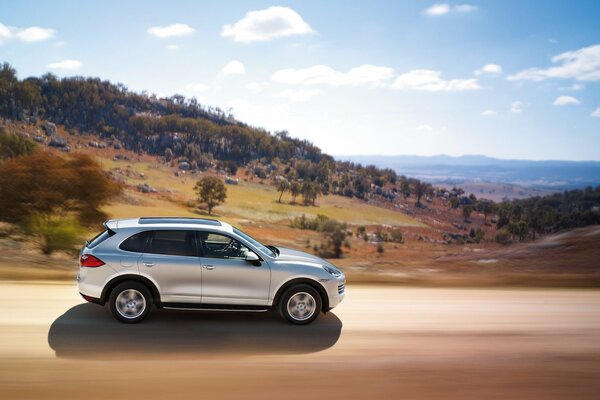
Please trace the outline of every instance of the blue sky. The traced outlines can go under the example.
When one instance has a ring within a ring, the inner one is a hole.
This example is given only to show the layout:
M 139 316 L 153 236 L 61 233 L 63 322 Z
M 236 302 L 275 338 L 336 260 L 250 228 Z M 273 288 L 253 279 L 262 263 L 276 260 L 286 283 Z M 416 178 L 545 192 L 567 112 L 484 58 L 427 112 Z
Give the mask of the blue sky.
M 600 160 L 600 2 L 596 1 L 500 1 L 435 2 L 425 1 L 301 1 L 293 2 L 239 1 L 205 2 L 196 1 L 4 2 L 0 5 L 0 61 L 8 61 L 18 70 L 20 77 L 37 76 L 50 71 L 60 76 L 96 76 L 125 84 L 132 90 L 167 95 L 178 93 L 196 97 L 204 104 L 230 109 L 240 120 L 272 130 L 287 129 L 292 136 L 307 138 L 331 154 L 451 154 L 482 154 L 504 158 Z

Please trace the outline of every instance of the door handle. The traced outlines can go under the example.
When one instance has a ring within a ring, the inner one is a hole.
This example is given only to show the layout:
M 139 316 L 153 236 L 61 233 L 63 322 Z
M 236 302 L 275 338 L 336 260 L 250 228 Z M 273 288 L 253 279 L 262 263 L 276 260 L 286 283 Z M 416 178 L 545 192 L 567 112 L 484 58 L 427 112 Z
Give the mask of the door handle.
M 151 262 L 143 262 L 143 264 L 147 267 L 153 267 L 155 264 Z
M 208 270 L 214 270 L 216 267 L 213 265 L 203 265 L 204 268 Z

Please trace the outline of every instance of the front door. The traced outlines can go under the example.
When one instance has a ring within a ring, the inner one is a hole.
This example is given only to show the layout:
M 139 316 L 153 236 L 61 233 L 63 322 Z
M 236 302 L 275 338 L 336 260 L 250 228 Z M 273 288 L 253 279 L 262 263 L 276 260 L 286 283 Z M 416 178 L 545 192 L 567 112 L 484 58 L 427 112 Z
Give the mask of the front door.
M 195 232 L 191 230 L 154 230 L 145 251 L 139 259 L 138 266 L 141 274 L 149 276 L 157 283 L 162 302 L 183 303 L 199 303 L 201 298 L 202 284 L 201 285 L 202 276 Z
M 270 268 L 266 262 L 261 262 L 261 265 L 254 265 L 245 260 L 249 249 L 237 240 L 223 234 L 208 232 L 199 232 L 199 241 L 203 253 L 201 258 L 202 270 L 202 303 L 209 304 L 252 305 L 267 305 L 270 285 Z

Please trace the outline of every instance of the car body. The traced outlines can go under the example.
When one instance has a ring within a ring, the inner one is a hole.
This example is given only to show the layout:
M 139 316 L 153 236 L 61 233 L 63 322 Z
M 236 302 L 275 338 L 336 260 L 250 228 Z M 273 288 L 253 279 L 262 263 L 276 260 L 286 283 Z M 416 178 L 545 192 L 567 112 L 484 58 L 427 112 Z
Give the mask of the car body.
M 345 296 L 345 275 L 331 263 L 318 257 L 296 250 L 266 246 L 225 222 L 200 218 L 174 218 L 148 217 L 110 220 L 104 223 L 105 230 L 85 245 L 80 252 L 80 268 L 77 279 L 80 294 L 88 301 L 103 305 L 108 303 L 114 316 L 122 322 L 138 322 L 145 318 L 153 307 L 175 309 L 263 311 L 276 308 L 286 320 L 295 324 L 306 324 L 316 319 L 321 311 L 326 312 L 340 303 Z

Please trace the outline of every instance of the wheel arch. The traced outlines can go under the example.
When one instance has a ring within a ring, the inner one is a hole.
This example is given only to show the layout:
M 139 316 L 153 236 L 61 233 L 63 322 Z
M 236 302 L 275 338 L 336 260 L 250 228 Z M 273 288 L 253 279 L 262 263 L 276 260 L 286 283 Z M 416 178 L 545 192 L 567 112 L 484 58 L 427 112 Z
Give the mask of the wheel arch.
M 325 314 L 329 309 L 329 298 L 327 292 L 323 286 L 318 282 L 313 279 L 307 278 L 296 278 L 291 280 L 284 283 L 277 291 L 273 299 L 272 307 L 278 307 L 279 302 L 282 295 L 291 287 L 295 285 L 301 284 L 305 284 L 310 286 L 314 288 L 318 292 L 321 297 L 322 303 L 322 310 Z
M 149 279 L 141 275 L 128 274 L 124 275 L 120 275 L 112 279 L 105 285 L 100 298 L 102 304 L 105 304 L 113 289 L 119 284 L 126 281 L 132 281 L 141 283 L 147 287 L 151 292 L 153 297 L 153 301 L 156 306 L 160 307 L 161 303 L 160 298 L 160 294 L 155 284 Z

